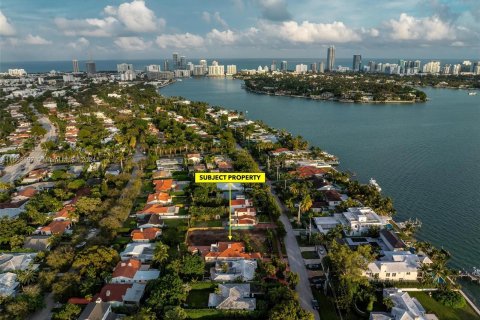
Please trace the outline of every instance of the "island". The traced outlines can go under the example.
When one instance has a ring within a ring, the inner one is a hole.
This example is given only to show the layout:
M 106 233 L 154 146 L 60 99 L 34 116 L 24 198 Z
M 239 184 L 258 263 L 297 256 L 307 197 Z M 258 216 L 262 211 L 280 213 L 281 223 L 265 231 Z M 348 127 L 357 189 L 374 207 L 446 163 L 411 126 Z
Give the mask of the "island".
M 376 75 L 366 74 L 341 74 L 337 73 L 311 74 L 280 73 L 278 74 L 271 74 L 240 76 L 244 81 L 244 88 L 249 91 L 257 93 L 281 96 L 286 96 L 307 98 L 317 100 L 325 100 L 342 102 L 369 103 L 413 103 L 424 102 L 427 100 L 427 96 L 424 92 L 404 83 L 389 77 L 380 77 Z

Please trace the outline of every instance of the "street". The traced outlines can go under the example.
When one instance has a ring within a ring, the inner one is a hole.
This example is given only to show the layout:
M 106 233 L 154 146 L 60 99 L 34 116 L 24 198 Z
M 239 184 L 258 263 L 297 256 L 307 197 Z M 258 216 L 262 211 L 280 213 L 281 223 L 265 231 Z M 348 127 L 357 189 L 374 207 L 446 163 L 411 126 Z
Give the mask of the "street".
M 267 182 L 274 197 L 282 212 L 280 219 L 284 226 L 287 234 L 284 239 L 286 249 L 291 272 L 296 272 L 299 276 L 299 282 L 296 288 L 302 308 L 313 313 L 316 319 L 319 320 L 320 318 L 318 311 L 313 308 L 312 303 L 313 296 L 308 278 L 307 270 L 291 224 L 288 217 L 285 213 L 286 209 L 285 207 L 273 190 L 271 182 L 267 180 Z

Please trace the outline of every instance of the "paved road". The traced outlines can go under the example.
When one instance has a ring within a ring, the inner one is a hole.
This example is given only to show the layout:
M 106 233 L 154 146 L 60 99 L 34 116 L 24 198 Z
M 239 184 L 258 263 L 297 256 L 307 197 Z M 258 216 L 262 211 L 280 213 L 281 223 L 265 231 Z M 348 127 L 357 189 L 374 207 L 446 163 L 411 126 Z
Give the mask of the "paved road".
M 33 314 L 29 316 L 28 320 L 46 320 L 51 319 L 52 315 L 52 310 L 55 306 L 55 303 L 53 297 L 53 293 L 49 292 L 51 293 L 46 294 L 44 298 L 44 302 L 45 306 L 43 309 L 39 310 Z
M 280 200 L 273 190 L 271 182 L 267 181 L 273 195 L 282 212 L 280 220 L 285 227 L 286 233 L 284 240 L 289 262 L 290 270 L 298 274 L 299 276 L 299 282 L 296 288 L 302 308 L 313 313 L 316 320 L 320 319 L 319 313 L 312 307 L 311 301 L 313 296 L 308 278 L 307 270 L 291 224 L 288 217 L 285 213 L 286 209 L 284 205 Z
M 38 120 L 47 131 L 47 132 L 36 145 L 32 151 L 30 152 L 29 156 L 24 158 L 16 164 L 9 166 L 4 169 L 5 173 L 0 179 L 3 182 L 11 183 L 29 172 L 42 163 L 44 157 L 44 153 L 41 147 L 42 143 L 55 138 L 57 134 L 55 126 L 53 126 L 48 117 L 36 114 L 39 116 Z

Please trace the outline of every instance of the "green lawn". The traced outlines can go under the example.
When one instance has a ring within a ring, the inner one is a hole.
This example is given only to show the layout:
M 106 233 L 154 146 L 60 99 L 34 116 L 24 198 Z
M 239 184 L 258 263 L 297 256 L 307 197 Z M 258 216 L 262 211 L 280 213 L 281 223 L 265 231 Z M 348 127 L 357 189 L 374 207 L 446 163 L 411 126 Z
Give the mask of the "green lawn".
M 331 301 L 329 297 L 325 296 L 322 291 L 312 288 L 312 291 L 315 298 L 318 302 L 320 307 L 319 311 L 321 320 L 335 320 L 339 319 L 336 313 L 335 307 L 333 302 Z
M 172 177 L 174 180 L 181 181 L 190 181 L 190 177 L 187 171 L 177 171 L 172 173 Z
M 193 222 L 192 226 L 190 227 L 200 227 L 198 228 L 207 227 L 222 227 L 222 221 L 220 220 L 211 220 L 209 221 L 199 221 Z
M 220 320 L 231 319 L 250 319 L 253 318 L 248 315 L 254 312 L 242 311 L 225 311 L 214 309 L 186 309 L 187 319 L 198 319 L 211 320 L 216 319 Z
M 305 259 L 319 259 L 319 257 L 317 253 L 318 252 L 312 251 L 303 251 L 302 253 L 302 257 Z
M 468 304 L 465 308 L 459 309 L 454 309 L 443 305 L 435 300 L 426 293 L 422 292 L 409 292 L 409 295 L 418 299 L 419 301 L 426 310 L 428 312 L 436 314 L 439 319 L 446 320 L 467 320 L 480 319 L 472 308 Z
M 199 282 L 190 284 L 192 289 L 190 291 L 188 295 L 186 303 L 188 306 L 188 308 L 200 309 L 208 307 L 208 302 L 209 294 L 215 291 L 217 284 L 210 282 Z

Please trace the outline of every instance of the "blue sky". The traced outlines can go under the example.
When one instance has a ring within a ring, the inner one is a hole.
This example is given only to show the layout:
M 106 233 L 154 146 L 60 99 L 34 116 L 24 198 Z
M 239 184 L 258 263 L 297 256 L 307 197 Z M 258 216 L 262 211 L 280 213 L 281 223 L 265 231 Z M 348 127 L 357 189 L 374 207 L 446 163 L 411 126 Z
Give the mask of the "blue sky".
M 329 45 L 336 45 L 338 57 L 349 57 L 356 52 L 368 57 L 401 58 L 480 58 L 480 0 L 472 0 L 284 0 L 127 0 L 111 1 L 89 0 L 65 0 L 61 2 L 52 0 L 1 0 L 0 5 L 0 59 L 6 61 L 86 59 L 91 52 L 93 59 L 141 59 L 170 57 L 173 50 L 192 58 L 289 57 L 323 58 Z

